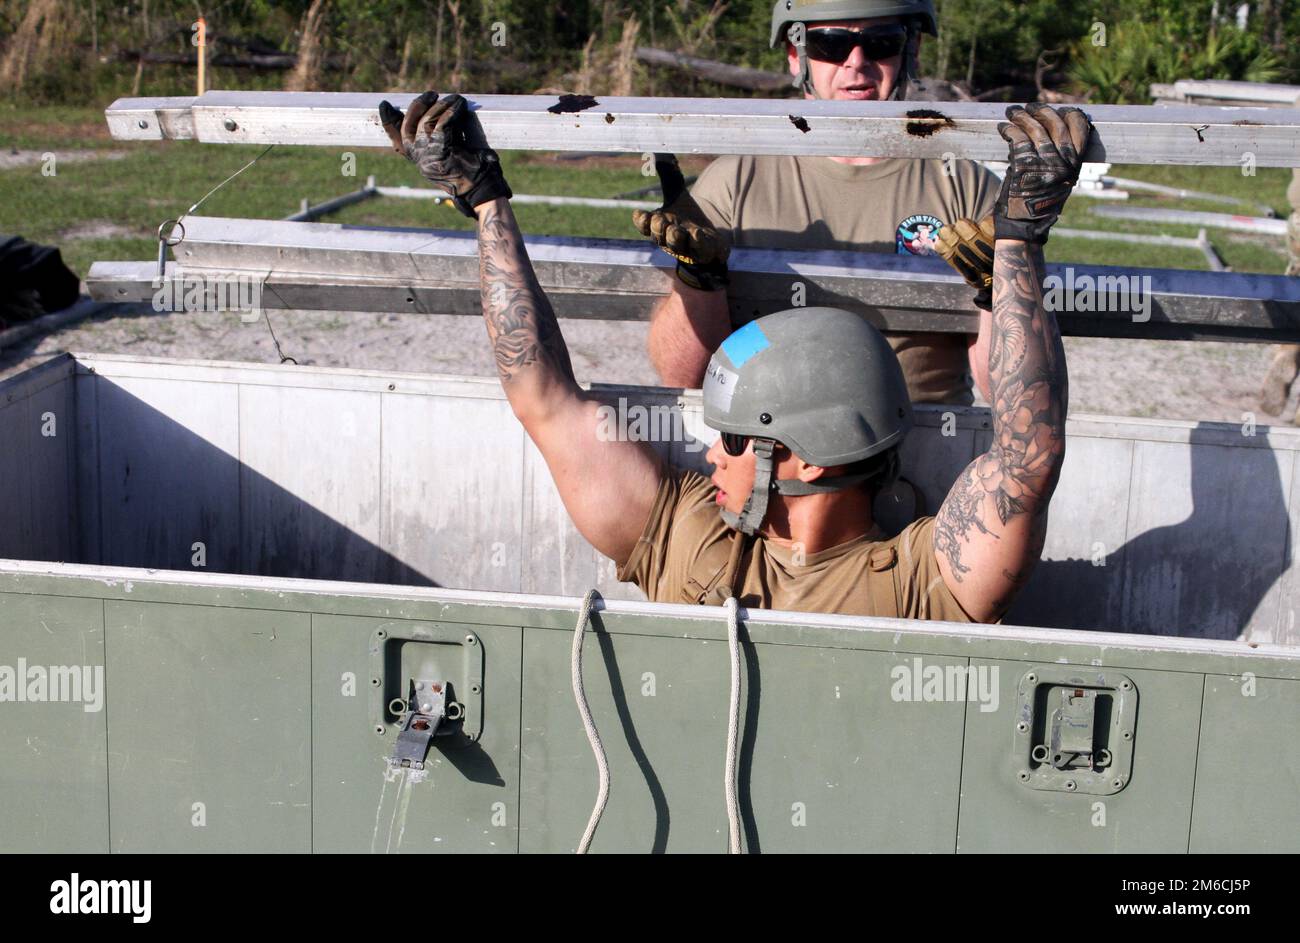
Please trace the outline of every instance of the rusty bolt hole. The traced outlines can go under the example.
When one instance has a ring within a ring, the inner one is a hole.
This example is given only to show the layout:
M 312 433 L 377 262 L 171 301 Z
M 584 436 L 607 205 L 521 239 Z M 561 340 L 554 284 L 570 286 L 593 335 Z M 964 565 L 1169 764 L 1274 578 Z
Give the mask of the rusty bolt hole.
M 415 720 L 412 724 L 412 728 L 418 730 L 426 730 L 430 727 L 427 721 L 422 718 Z

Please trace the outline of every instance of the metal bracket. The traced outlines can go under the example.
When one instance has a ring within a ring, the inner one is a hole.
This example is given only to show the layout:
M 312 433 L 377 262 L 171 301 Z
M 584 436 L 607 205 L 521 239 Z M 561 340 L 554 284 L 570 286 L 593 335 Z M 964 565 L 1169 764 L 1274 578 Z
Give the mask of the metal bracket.
M 396 727 L 398 740 L 390 759 L 398 765 L 423 764 L 429 746 L 435 735 L 447 745 L 477 741 L 483 730 L 484 655 L 482 642 L 470 626 L 394 621 L 381 624 L 371 635 L 371 713 L 374 733 L 384 738 Z
M 1027 787 L 1039 790 L 1105 795 L 1115 794 L 1127 786 L 1131 774 L 1138 692 L 1128 676 L 1104 670 L 1053 666 L 1033 668 L 1019 680 L 1012 762 L 1017 780 Z
M 441 732 L 440 728 L 447 717 L 447 684 L 441 680 L 412 680 L 401 729 L 388 764 L 394 768 L 406 767 L 422 771 L 432 738 Z

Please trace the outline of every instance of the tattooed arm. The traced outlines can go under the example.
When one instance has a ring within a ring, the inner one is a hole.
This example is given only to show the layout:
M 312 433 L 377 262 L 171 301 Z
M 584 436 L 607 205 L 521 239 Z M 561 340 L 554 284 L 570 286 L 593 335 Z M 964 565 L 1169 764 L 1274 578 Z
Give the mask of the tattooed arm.
M 938 512 L 934 533 L 935 551 L 946 583 L 969 616 L 982 622 L 1001 618 L 1040 555 L 1045 535 L 1047 510 L 1064 458 L 1067 385 L 1064 355 L 1054 316 L 1042 308 L 1043 253 L 1040 247 L 1020 242 L 998 240 L 995 258 L 993 318 L 989 360 L 994 438 L 989 450 L 966 467 Z
M 440 96 L 429 91 L 412 101 L 405 115 L 386 101 L 380 104 L 378 116 L 396 151 L 415 163 L 424 177 L 450 195 L 456 208 L 477 222 L 483 314 L 501 382 L 513 410 L 544 457 L 576 527 L 596 549 L 621 565 L 630 555 L 653 506 L 662 473 L 660 463 L 648 444 L 609 435 L 598 402 L 577 384 L 553 309 L 538 283 L 508 199 L 512 195 L 494 150 L 468 142 L 474 123 L 468 103 L 459 95 Z
M 646 442 L 619 441 L 623 436 L 600 435 L 609 423 L 598 414 L 601 404 L 577 385 L 554 312 L 535 276 L 509 202 L 502 198 L 478 206 L 478 233 L 483 312 L 500 379 L 516 416 L 545 458 L 566 507 L 579 531 L 599 551 L 621 565 L 630 556 L 653 506 L 662 473 L 659 460 Z
M 938 512 L 934 528 L 935 553 L 946 584 L 966 612 L 978 621 L 995 621 L 1004 614 L 1040 556 L 1045 539 L 1048 506 L 1063 466 L 1068 391 L 1064 352 L 1056 319 L 1043 305 L 1043 243 L 1077 177 L 1090 126 L 1080 111 L 1032 106 L 1007 110 L 1012 124 L 1002 126 L 1012 157 L 995 215 L 997 230 L 993 279 L 993 305 L 988 363 L 994 435 L 989 450 L 969 465 L 955 483 Z

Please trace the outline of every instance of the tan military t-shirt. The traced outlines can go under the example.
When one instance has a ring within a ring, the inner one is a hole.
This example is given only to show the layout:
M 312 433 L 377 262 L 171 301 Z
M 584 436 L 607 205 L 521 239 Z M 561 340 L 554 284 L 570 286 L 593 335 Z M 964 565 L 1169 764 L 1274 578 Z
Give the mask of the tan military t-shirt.
M 743 247 L 854 251 L 893 254 L 932 255 L 939 230 L 962 216 L 977 221 L 992 211 L 1001 185 L 996 177 L 973 162 L 953 161 L 954 175 L 947 175 L 941 160 L 893 159 L 866 166 L 845 165 L 823 157 L 797 156 L 766 157 L 728 156 L 716 159 L 692 186 L 692 195 L 716 227 L 730 232 L 734 245 Z M 969 403 L 971 398 L 966 334 L 888 334 L 903 367 L 913 402 Z
M 797 611 L 971 622 L 943 581 L 933 549 L 933 517 L 925 517 L 909 525 L 898 536 L 888 540 L 877 532 L 798 559 L 790 547 L 756 536 L 740 560 L 736 582 L 738 599 L 743 607 Z M 618 569 L 618 579 L 635 583 L 651 601 L 719 605 L 722 601 L 716 590 L 724 584 L 734 542 L 741 537 L 721 520 L 712 482 L 698 473 L 669 468 L 642 533 L 628 560 Z

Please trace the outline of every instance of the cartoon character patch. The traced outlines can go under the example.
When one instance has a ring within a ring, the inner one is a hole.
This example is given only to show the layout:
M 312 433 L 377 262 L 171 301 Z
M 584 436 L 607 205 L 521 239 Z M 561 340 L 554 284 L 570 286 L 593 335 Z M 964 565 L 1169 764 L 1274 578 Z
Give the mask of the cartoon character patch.
M 928 255 L 936 255 L 935 248 L 938 235 L 944 224 L 934 216 L 923 214 L 917 214 L 904 219 L 896 229 L 896 250 L 897 254 Z

